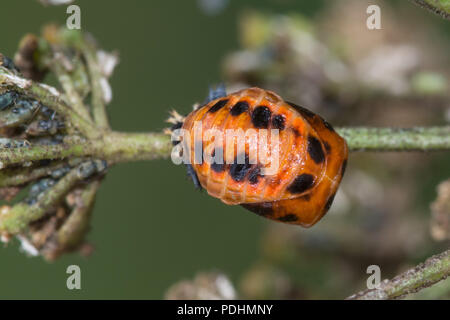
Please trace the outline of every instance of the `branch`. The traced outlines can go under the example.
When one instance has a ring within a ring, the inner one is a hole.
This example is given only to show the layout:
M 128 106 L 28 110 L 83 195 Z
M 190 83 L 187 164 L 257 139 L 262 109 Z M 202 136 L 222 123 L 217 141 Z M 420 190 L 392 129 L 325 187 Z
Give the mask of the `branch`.
M 419 6 L 432 12 L 443 17 L 445 19 L 446 19 L 450 20 L 450 1 L 448 0 L 411 0 Z
M 98 136 L 98 133 L 94 126 L 87 120 L 82 117 L 63 101 L 60 98 L 61 95 L 59 91 L 53 87 L 43 84 L 37 83 L 14 74 L 11 71 L 4 67 L 0 67 L 0 86 L 11 89 L 30 97 L 32 97 L 51 108 L 65 117 L 70 118 L 69 124 L 82 133 L 87 137 L 94 137 Z
M 421 264 L 395 277 L 391 280 L 386 280 L 380 284 L 379 289 L 372 289 L 360 292 L 349 297 L 346 299 L 355 300 L 377 300 L 396 299 L 404 297 L 406 295 L 417 292 L 425 288 L 429 287 L 442 280 L 445 280 L 450 274 L 450 249 L 440 254 L 431 257 Z
M 95 158 L 106 159 L 110 164 L 122 162 L 127 162 L 165 158 L 169 156 L 172 148 L 170 137 L 162 133 L 127 133 L 111 132 L 98 139 L 87 140 L 76 137 L 66 137 L 63 144 L 49 145 L 35 145 L 30 147 L 12 148 L 0 148 L 0 167 L 3 168 L 15 164 L 47 159 L 60 159 L 76 157 L 91 157 Z
M 85 120 L 90 120 L 90 117 L 88 109 L 84 104 L 81 96 L 77 90 L 75 84 L 81 82 L 79 79 L 74 79 L 74 76 L 72 74 L 76 70 L 65 70 L 68 69 L 83 68 L 83 65 L 77 61 L 78 59 L 75 57 L 73 62 L 68 61 L 60 52 L 55 53 L 53 58 L 50 58 L 48 63 L 49 67 L 56 76 L 59 82 L 66 93 L 68 102 Z M 88 80 L 84 79 L 86 83 L 82 83 L 87 87 L 88 85 Z M 84 74 L 86 70 L 83 70 L 77 74 Z M 66 60 L 66 66 L 64 63 Z
M 366 128 L 362 127 L 348 128 L 341 128 L 336 131 L 345 138 L 351 151 L 425 151 L 450 150 L 450 126 L 443 126 L 441 127 L 425 127 L 403 128 Z
M 74 157 L 92 157 L 106 159 L 112 163 L 128 162 L 164 158 L 169 156 L 172 149 L 170 137 L 162 133 L 128 133 L 110 132 L 97 139 L 85 140 L 75 136 L 66 137 L 63 144 L 55 145 L 37 145 L 29 147 L 0 149 L 0 163 L 3 167 L 23 162 L 47 159 L 58 159 Z M 450 126 L 426 128 L 422 127 L 402 129 L 394 128 L 341 128 L 336 130 L 347 140 L 350 151 L 427 151 L 450 150 Z
M 37 220 L 44 216 L 47 212 L 55 207 L 59 203 L 62 198 L 68 194 L 70 190 L 80 182 L 87 178 L 97 171 L 97 168 L 94 161 L 87 161 L 74 168 L 63 177 L 52 187 L 43 192 L 35 201 L 34 197 L 28 201 L 23 202 L 16 205 L 3 211 L 0 220 L 0 231 L 9 233 L 10 234 L 17 234 L 26 228 L 29 223 Z
M 102 76 L 100 68 L 96 54 L 95 48 L 86 41 L 83 41 L 81 47 L 81 49 L 86 59 L 88 67 L 90 77 L 92 85 L 92 111 L 94 120 L 98 126 L 104 129 L 109 129 L 109 123 L 108 116 L 106 112 L 106 102 L 104 90 L 107 90 L 101 84 L 109 86 L 107 83 L 106 78 Z

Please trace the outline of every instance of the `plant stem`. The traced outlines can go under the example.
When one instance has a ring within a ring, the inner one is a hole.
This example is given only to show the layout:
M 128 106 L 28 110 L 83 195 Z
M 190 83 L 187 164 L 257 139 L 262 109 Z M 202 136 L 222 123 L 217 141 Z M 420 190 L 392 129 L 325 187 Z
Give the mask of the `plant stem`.
M 369 300 L 377 300 L 396 299 L 401 298 L 408 294 L 414 293 L 431 286 L 436 283 L 447 278 L 450 274 L 450 249 L 440 254 L 431 257 L 421 264 L 395 277 L 391 280 L 387 280 L 381 283 L 379 289 L 372 289 L 360 292 L 349 297 L 346 299 Z
M 0 170 L 0 188 L 3 187 L 19 186 L 40 178 L 50 174 L 54 170 L 62 167 L 66 164 L 62 162 L 61 163 L 57 162 L 50 165 L 36 168 L 32 167 L 21 167 L 6 171 Z
M 86 40 L 81 43 L 81 49 L 86 59 L 88 67 L 89 75 L 91 80 L 92 88 L 92 112 L 95 123 L 101 128 L 105 129 L 109 129 L 109 122 L 104 99 L 103 96 L 103 89 L 101 86 L 102 78 L 101 73 L 97 59 L 95 49 Z
M 0 67 L 0 84 L 4 86 L 39 100 L 43 104 L 49 107 L 65 117 L 71 120 L 67 122 L 78 130 L 88 138 L 94 138 L 99 136 L 98 130 L 89 122 L 81 116 L 60 99 L 61 94 L 54 88 L 50 86 L 38 83 L 25 79 L 13 74 L 7 69 L 3 67 Z
M 0 148 L 0 167 L 4 167 L 13 164 L 46 159 L 60 159 L 70 157 L 90 157 L 104 159 L 110 163 L 126 162 L 142 160 L 149 160 L 169 157 L 171 149 L 170 137 L 162 133 L 126 133 L 113 132 L 106 133 L 102 139 L 94 139 L 89 141 L 75 137 L 67 137 L 64 143 L 56 145 L 41 145 L 19 148 Z
M 421 151 L 444 150 L 450 150 L 450 126 L 444 126 L 440 127 L 424 127 L 402 128 L 369 128 L 365 127 L 343 128 L 337 129 L 337 132 L 345 138 L 351 151 Z
M 20 203 L 12 207 L 7 213 L 3 213 L 0 217 L 0 232 L 5 232 L 12 234 L 17 234 L 27 227 L 29 223 L 42 217 L 46 212 L 57 204 L 81 179 L 77 168 L 73 169 L 57 182 L 52 188 L 47 190 L 39 200 L 37 203 L 31 205 L 24 203 Z
M 100 158 L 104 157 L 110 163 L 128 162 L 133 161 L 150 160 L 169 157 L 172 149 L 172 145 L 170 140 L 170 136 L 162 133 L 128 133 L 112 132 L 110 133 L 106 133 L 102 144 L 103 146 L 98 149 L 97 157 Z
M 450 0 L 411 0 L 419 6 L 428 10 L 436 14 L 441 16 L 446 19 L 450 20 Z
M 100 181 L 97 180 L 92 182 L 84 188 L 79 197 L 79 201 L 71 213 L 68 219 L 63 224 L 58 232 L 57 240 L 60 246 L 60 250 L 64 250 L 73 248 L 80 244 L 82 241 L 89 228 L 90 217 L 92 213 L 92 209 L 94 204 L 96 193 L 100 186 Z
M 88 109 L 84 104 L 82 99 L 76 90 L 73 79 L 70 76 L 68 71 L 64 69 L 63 63 L 60 60 L 63 58 L 57 58 L 63 56 L 60 54 L 54 57 L 49 64 L 50 68 L 56 76 L 58 80 L 61 84 L 67 96 L 68 102 L 85 120 L 90 120 L 90 117 Z
M 3 166 L 30 161 L 46 159 L 59 159 L 69 157 L 91 157 L 105 159 L 110 163 L 114 163 L 165 158 L 169 156 L 172 148 L 170 137 L 162 133 L 122 133 L 113 131 L 104 133 L 103 137 L 87 140 L 76 137 L 66 137 L 64 144 L 47 146 L 43 145 L 20 148 L 0 149 L 0 162 Z M 347 140 L 350 151 L 425 151 L 450 150 L 450 126 L 426 128 L 422 127 L 405 129 L 393 128 L 341 128 L 336 130 Z

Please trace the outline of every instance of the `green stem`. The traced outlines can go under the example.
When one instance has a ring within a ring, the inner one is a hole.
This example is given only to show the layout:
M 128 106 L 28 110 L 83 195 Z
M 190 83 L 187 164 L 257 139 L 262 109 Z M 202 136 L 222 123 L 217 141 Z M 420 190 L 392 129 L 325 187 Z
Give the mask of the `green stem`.
M 20 148 L 0 149 L 0 163 L 3 167 L 13 164 L 45 159 L 58 159 L 70 157 L 91 157 L 104 159 L 111 163 L 128 162 L 169 157 L 172 148 L 170 137 L 162 133 L 133 133 L 105 132 L 102 138 L 86 140 L 75 137 L 68 137 L 63 144 L 46 146 L 40 145 Z M 425 151 L 450 150 L 450 126 L 424 128 L 426 127 L 401 129 L 397 128 L 342 128 L 336 129 L 346 140 L 351 151 Z
M 27 227 L 29 223 L 42 217 L 47 212 L 56 206 L 60 201 L 81 179 L 79 175 L 78 168 L 73 169 L 62 178 L 51 188 L 44 193 L 37 203 L 31 205 L 24 203 L 17 204 L 8 211 L 0 216 L 0 232 L 6 232 L 10 234 L 17 234 Z
M 443 126 L 441 127 L 424 127 L 402 128 L 368 128 L 364 127 L 344 128 L 337 129 L 337 132 L 345 138 L 351 151 L 423 151 L 450 150 L 450 126 Z
M 436 14 L 441 16 L 445 19 L 446 19 L 450 20 L 450 0 L 411 0 L 421 7 L 426 9 Z
M 56 76 L 61 84 L 66 94 L 69 103 L 74 109 L 77 112 L 86 120 L 89 121 L 90 117 L 88 109 L 83 102 L 81 97 L 78 93 L 74 85 L 74 81 L 70 76 L 68 72 L 64 67 L 61 61 L 60 62 L 61 58 L 56 57 L 50 60 L 52 61 L 48 64 L 50 68 Z
M 0 149 L 0 167 L 5 167 L 9 165 L 32 161 L 47 159 L 60 159 L 70 157 L 90 157 L 104 159 L 111 163 L 126 162 L 142 160 L 149 160 L 168 157 L 171 151 L 171 147 L 170 137 L 162 133 L 127 133 L 112 132 L 105 133 L 102 139 L 85 140 L 75 137 L 67 137 L 62 144 L 54 145 L 37 145 L 29 147 L 18 148 Z
M 401 298 L 408 294 L 414 293 L 431 286 L 436 283 L 447 278 L 450 274 L 450 249 L 440 254 L 431 257 L 421 264 L 395 277 L 391 280 L 382 282 L 378 289 L 372 289 L 360 292 L 349 297 L 346 299 L 357 300 L 377 300 L 396 299 Z
M 19 77 L 13 74 L 4 67 L 0 67 L 0 84 L 14 90 L 27 96 L 35 98 L 43 104 L 54 110 L 66 118 L 71 119 L 67 122 L 80 131 L 84 135 L 89 138 L 94 138 L 98 137 L 100 133 L 98 131 L 91 123 L 86 120 L 60 99 L 60 93 L 55 88 L 28 80 Z
M 99 151 L 96 157 L 107 159 L 110 163 L 129 162 L 135 161 L 150 160 L 169 157 L 172 149 L 172 145 L 170 140 L 170 136 L 162 133 L 128 133 L 112 132 L 106 134 L 103 141 L 104 145 Z
M 92 182 L 81 191 L 78 202 L 68 218 L 61 227 L 58 232 L 57 239 L 60 249 L 61 250 L 69 250 L 79 245 L 83 240 L 89 228 L 89 224 L 96 193 L 100 186 L 100 181 L 96 181 Z
M 61 162 L 57 162 L 46 166 L 36 168 L 34 167 L 21 167 L 9 170 L 0 170 L 0 187 L 6 187 L 19 186 L 40 178 L 49 175 L 53 171 L 66 165 L 66 164 Z
M 104 100 L 103 95 L 103 89 L 101 85 L 102 78 L 97 59 L 96 54 L 95 48 L 92 48 L 88 43 L 84 42 L 81 48 L 84 55 L 86 59 L 90 76 L 92 89 L 92 112 L 95 123 L 101 128 L 105 129 L 109 129 L 109 122 Z

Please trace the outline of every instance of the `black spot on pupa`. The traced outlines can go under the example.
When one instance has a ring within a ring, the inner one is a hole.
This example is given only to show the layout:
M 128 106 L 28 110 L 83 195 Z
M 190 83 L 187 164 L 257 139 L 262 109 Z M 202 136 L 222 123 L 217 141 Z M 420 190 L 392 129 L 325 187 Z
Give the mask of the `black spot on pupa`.
M 343 176 L 346 170 L 347 164 L 347 160 L 346 158 L 343 162 L 341 169 L 341 176 Z
M 174 124 L 173 124 L 170 129 L 172 130 L 170 131 L 174 131 L 181 128 L 183 124 L 182 122 L 178 122 Z M 174 146 L 180 143 L 180 140 L 173 140 L 172 143 L 173 147 Z
M 282 216 L 276 219 L 283 222 L 293 222 L 298 220 L 298 217 L 294 214 L 289 214 Z
M 322 119 L 324 126 L 331 131 L 335 132 L 333 131 L 335 131 L 331 124 L 325 120 L 323 119 Z
M 222 164 L 213 162 L 211 165 L 211 169 L 216 172 L 218 173 L 223 172 L 225 168 L 225 164 Z
M 300 133 L 296 128 L 292 127 L 291 129 L 294 134 L 296 137 L 300 137 L 302 135 Z
M 261 169 L 260 166 L 256 166 L 249 172 L 248 177 L 248 182 L 249 180 L 250 184 L 254 184 L 258 183 L 259 179 L 259 177 L 262 177 L 261 173 Z
M 325 158 L 321 143 L 318 139 L 312 136 L 308 136 L 308 147 L 307 149 L 310 156 L 313 160 L 314 162 L 318 164 L 323 162 Z
M 253 111 L 251 116 L 252 122 L 256 129 L 257 128 L 266 128 L 268 127 L 271 116 L 271 112 L 269 108 L 265 106 L 257 106 Z
M 282 115 L 274 115 L 272 118 L 272 125 L 275 129 L 284 130 L 285 126 L 285 117 Z
M 297 176 L 287 189 L 290 193 L 296 194 L 298 193 L 302 193 L 312 187 L 314 183 L 314 178 L 312 175 L 308 174 L 302 174 L 298 176 Z
M 252 166 L 249 162 L 249 158 L 247 154 L 245 156 L 245 163 L 238 163 L 239 158 L 237 155 L 235 159 L 234 158 L 234 163 L 230 165 L 229 173 L 233 180 L 239 182 L 243 180 L 251 168 Z
M 262 203 L 255 203 L 241 204 L 241 206 L 250 211 L 262 216 L 268 216 L 272 214 L 273 214 L 273 204 L 270 202 L 264 202 Z
M 331 150 L 331 146 L 326 142 L 324 142 L 324 146 L 327 153 L 329 154 Z
M 217 163 L 215 158 L 216 150 L 213 150 L 213 152 L 211 156 L 212 158 L 211 169 L 216 172 L 219 173 L 224 171 L 225 169 L 225 165 L 223 159 L 220 161 L 218 161 L 222 163 Z M 223 155 L 223 150 L 222 153 Z
M 208 112 L 213 113 L 217 111 L 226 105 L 228 101 L 228 99 L 223 99 L 225 100 L 221 100 L 215 103 L 208 111 Z
M 304 116 L 309 118 L 313 118 L 315 115 L 314 113 L 307 109 L 303 107 L 302 107 L 290 102 L 286 102 L 295 109 L 301 114 Z
M 240 101 L 234 105 L 231 109 L 230 112 L 232 116 L 237 116 L 245 112 L 249 109 L 249 105 L 247 102 L 243 101 Z
M 334 200 L 336 194 L 332 194 L 334 195 L 331 195 L 327 201 L 327 203 L 325 205 L 325 209 L 327 212 L 330 208 Z

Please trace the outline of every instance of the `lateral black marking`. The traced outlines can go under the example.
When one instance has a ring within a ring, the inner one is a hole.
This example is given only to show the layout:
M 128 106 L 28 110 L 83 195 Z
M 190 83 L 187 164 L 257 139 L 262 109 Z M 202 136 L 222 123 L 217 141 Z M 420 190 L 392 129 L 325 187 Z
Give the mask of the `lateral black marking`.
M 316 164 L 322 163 L 325 159 L 324 153 L 322 147 L 322 146 L 319 140 L 313 136 L 308 136 L 308 145 L 307 149 L 310 156 Z
M 285 128 L 285 118 L 283 115 L 279 114 L 278 115 L 274 115 L 272 118 L 272 124 L 273 128 L 281 130 L 284 130 Z
M 298 217 L 294 214 L 289 214 L 282 216 L 276 219 L 282 222 L 293 222 L 298 220 Z
M 269 216 L 273 214 L 273 204 L 270 202 L 264 202 L 262 203 L 257 203 L 241 204 L 242 207 L 261 216 Z
M 239 158 L 237 155 L 235 159 L 234 158 L 234 163 L 230 165 L 229 173 L 233 180 L 239 182 L 243 180 L 251 168 L 252 166 L 249 162 L 249 158 L 247 154 L 245 156 L 245 163 L 241 164 L 242 163 L 237 163 Z
M 249 105 L 247 102 L 243 101 L 239 101 L 231 108 L 230 112 L 232 116 L 237 116 L 245 112 L 249 109 Z
M 229 99 L 223 99 L 225 100 L 221 100 L 215 103 L 208 111 L 208 112 L 212 113 L 216 112 L 227 104 L 228 100 Z
M 310 174 L 300 174 L 302 175 L 297 176 L 293 182 L 291 183 L 287 189 L 289 192 L 295 194 L 302 193 L 309 189 L 313 186 L 314 182 L 314 177 Z

